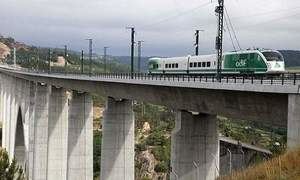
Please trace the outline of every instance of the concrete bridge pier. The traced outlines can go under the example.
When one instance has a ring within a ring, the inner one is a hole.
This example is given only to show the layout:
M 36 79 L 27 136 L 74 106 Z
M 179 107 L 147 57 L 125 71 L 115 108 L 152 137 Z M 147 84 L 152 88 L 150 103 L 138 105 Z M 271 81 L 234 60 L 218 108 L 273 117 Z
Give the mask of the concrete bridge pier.
M 288 113 L 287 137 L 287 148 L 289 149 L 293 149 L 299 147 L 300 147 L 300 95 L 294 94 L 289 94 L 288 97 Z
M 47 179 L 54 179 L 58 180 L 62 179 L 66 179 L 67 165 L 67 159 L 68 137 L 68 98 L 66 89 L 53 87 L 52 86 L 49 104 L 49 112 L 48 133 L 48 137 L 47 172 Z
M 91 95 L 88 93 L 81 93 L 73 90 L 69 105 L 68 132 L 68 150 L 67 179 L 78 180 L 86 180 L 93 179 L 93 103 Z
M 189 112 L 185 111 L 178 111 L 176 116 L 175 127 L 172 133 L 171 144 L 172 144 L 171 149 L 171 180 L 214 180 L 218 176 L 219 172 L 219 152 L 218 131 L 217 120 L 216 115 L 204 114 L 193 114 Z
M 29 158 L 33 161 L 29 163 L 29 179 L 47 179 L 47 164 L 48 156 L 47 158 L 48 150 L 48 129 L 49 103 L 50 87 L 47 85 L 42 85 L 37 83 L 35 88 L 34 103 L 35 101 L 34 107 L 34 111 L 35 111 L 33 119 L 33 124 L 32 122 L 33 127 L 31 127 L 30 131 L 33 131 L 31 141 L 31 146 L 33 151 L 32 154 L 32 158 Z
M 102 141 L 101 168 L 101 179 L 106 180 L 134 180 L 134 116 L 132 106 L 132 101 L 123 99 L 121 100 L 116 100 L 109 97 L 107 101 L 105 112 L 104 112 Z

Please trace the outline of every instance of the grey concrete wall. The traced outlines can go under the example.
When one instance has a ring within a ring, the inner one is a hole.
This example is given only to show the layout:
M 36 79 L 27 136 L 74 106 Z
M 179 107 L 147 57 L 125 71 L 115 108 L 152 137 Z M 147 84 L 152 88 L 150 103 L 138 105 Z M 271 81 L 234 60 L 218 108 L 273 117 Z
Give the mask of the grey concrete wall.
M 68 105 L 68 97 L 66 89 L 53 87 L 49 85 L 32 82 L 1 74 L 1 82 L 0 116 L 3 122 L 3 147 L 6 148 L 11 158 L 15 157 L 20 164 L 24 166 L 26 176 L 30 179 L 55 179 L 59 180 L 68 179 L 93 179 L 93 173 L 93 108 L 92 97 L 87 93 L 74 93 L 70 100 L 70 109 Z
M 93 179 L 93 103 L 91 95 L 87 93 L 79 93 L 74 91 L 70 100 L 69 110 L 68 127 L 68 152 L 67 179 L 78 180 L 89 179 Z
M 194 115 L 192 113 L 185 111 L 178 111 L 176 116 L 175 127 L 172 133 L 171 146 L 171 166 L 172 170 L 171 175 L 171 180 L 207 180 L 214 179 L 218 176 L 219 172 L 219 148 L 217 119 L 215 115 L 202 114 Z
M 5 147 L 6 141 L 6 119 L 5 121 L 6 117 L 6 99 L 5 82 L 6 82 L 3 74 L 1 74 L 1 114 L 2 130 L 2 147 Z
M 35 139 L 35 106 L 36 102 L 35 100 L 36 88 L 37 84 L 32 82 L 29 85 L 29 92 L 28 101 L 26 102 L 27 108 L 26 118 L 25 121 L 27 122 L 28 126 L 28 131 L 29 132 L 25 133 L 25 142 L 27 138 L 28 140 L 28 145 L 26 142 L 27 152 L 27 169 L 28 169 L 26 173 L 28 178 L 31 179 L 33 179 L 34 175 L 34 167 L 35 143 L 34 145 Z
M 293 149 L 299 147 L 300 147 L 300 96 L 295 94 L 290 94 L 288 97 L 288 114 L 287 118 L 288 120 L 287 140 L 287 145 L 288 149 Z
M 62 88 L 58 88 L 52 87 L 50 98 L 49 113 L 48 136 L 48 150 L 47 179 L 55 179 L 60 180 L 67 179 L 66 174 L 67 176 L 67 156 L 68 150 L 67 152 L 68 146 L 68 99 L 66 90 Z
M 118 180 L 123 179 L 130 180 L 134 180 L 134 117 L 131 100 L 116 100 L 112 98 L 108 98 L 104 115 L 102 126 L 103 131 L 102 135 L 101 158 L 101 175 L 100 179 L 107 180 Z
M 33 162 L 29 162 L 33 164 L 33 166 L 31 170 L 33 170 L 33 174 L 32 178 L 33 180 L 38 179 L 47 179 L 47 170 L 48 166 L 47 162 L 48 158 L 48 136 L 49 106 L 50 87 L 46 85 L 43 85 L 37 84 L 36 89 L 35 95 L 34 118 L 34 128 L 30 130 L 34 130 L 33 145 Z

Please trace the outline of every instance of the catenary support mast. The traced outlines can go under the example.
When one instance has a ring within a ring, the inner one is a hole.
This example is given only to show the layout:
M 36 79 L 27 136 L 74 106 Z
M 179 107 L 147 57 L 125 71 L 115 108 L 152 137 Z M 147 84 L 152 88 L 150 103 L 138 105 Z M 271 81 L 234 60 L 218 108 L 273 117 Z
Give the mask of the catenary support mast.
M 217 13 L 218 19 L 218 28 L 216 40 L 217 59 L 217 77 L 218 81 L 221 81 L 221 70 L 222 62 L 223 40 L 223 27 L 224 9 L 224 0 L 218 0 L 219 5 L 216 7 L 215 12 Z

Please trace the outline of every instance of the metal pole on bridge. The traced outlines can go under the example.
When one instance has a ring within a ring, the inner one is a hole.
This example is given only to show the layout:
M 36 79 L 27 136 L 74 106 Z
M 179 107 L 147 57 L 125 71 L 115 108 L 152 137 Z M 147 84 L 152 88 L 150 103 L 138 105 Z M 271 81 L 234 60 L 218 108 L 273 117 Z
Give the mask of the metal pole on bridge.
M 131 29 L 131 78 L 133 78 L 134 66 L 134 46 L 135 40 L 134 42 L 135 34 L 135 28 L 133 27 L 126 27 L 126 29 Z
M 67 52 L 67 45 L 64 45 L 64 52 L 65 64 L 64 65 L 65 73 L 67 73 L 67 55 L 68 57 Z
M 199 46 L 200 32 L 203 32 L 205 30 L 196 30 L 195 35 L 196 37 L 194 47 L 195 45 L 195 55 L 198 56 L 199 54 Z
M 141 55 L 142 51 L 141 53 L 142 49 L 142 42 L 145 42 L 141 40 L 139 41 L 138 42 L 138 71 L 140 74 L 141 70 Z
M 107 49 L 110 47 L 104 47 L 104 58 L 103 56 L 104 60 L 104 73 L 107 73 Z
M 92 72 L 92 39 L 85 39 L 89 41 L 89 76 L 91 76 Z
M 216 40 L 217 59 L 217 79 L 220 83 L 221 79 L 221 72 L 222 60 L 223 42 L 223 30 L 224 26 L 223 22 L 224 14 L 224 0 L 218 0 L 219 5 L 216 7 L 215 11 L 218 15 L 218 28 Z
M 48 49 L 48 73 L 51 73 L 51 49 Z
M 83 74 L 84 73 L 84 69 L 82 68 L 84 68 L 83 64 L 84 56 L 84 51 L 82 49 L 81 54 L 81 73 Z

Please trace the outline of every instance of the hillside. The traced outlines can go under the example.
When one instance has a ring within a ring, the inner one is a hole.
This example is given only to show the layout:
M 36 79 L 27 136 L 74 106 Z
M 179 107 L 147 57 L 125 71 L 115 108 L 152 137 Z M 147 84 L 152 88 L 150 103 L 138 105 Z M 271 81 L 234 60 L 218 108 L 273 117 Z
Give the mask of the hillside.
M 129 65 L 131 64 L 131 57 L 129 56 L 114 56 L 114 57 L 118 63 Z M 151 57 L 141 57 L 141 72 L 147 72 L 148 66 L 147 68 L 148 63 L 148 59 Z M 138 64 L 137 66 L 138 60 L 138 59 L 139 58 L 135 57 L 134 61 L 135 67 L 134 67 L 137 71 Z
M 223 177 L 220 177 L 219 180 L 242 180 L 240 179 L 247 180 L 282 180 L 299 180 L 300 178 L 300 149 L 294 151 L 288 152 L 284 154 L 272 159 L 255 166 L 246 169 L 242 171 L 232 173 L 231 175 Z
M 286 67 L 289 67 L 300 66 L 300 51 L 294 50 L 279 50 L 283 55 L 285 59 L 285 63 Z
M 37 47 L 18 42 L 14 39 L 10 37 L 4 37 L 0 35 L 0 61 L 2 56 L 6 63 L 11 64 L 13 63 L 13 57 L 11 51 L 15 46 L 17 51 L 16 56 L 18 66 L 19 65 L 26 68 L 33 68 L 41 70 L 48 70 L 49 68 L 48 64 L 49 58 L 49 48 L 51 52 L 51 65 L 53 71 L 57 70 L 61 71 L 65 71 L 64 62 L 65 62 L 64 55 L 64 48 Z M 76 72 L 80 72 L 81 62 L 81 52 L 74 51 L 72 50 L 68 50 L 68 55 L 66 60 L 68 65 L 67 66 L 68 71 Z M 126 63 L 120 64 L 114 57 L 110 56 L 107 59 L 107 72 L 129 72 L 129 67 Z M 92 73 L 100 73 L 104 72 L 104 68 L 103 57 L 97 54 L 93 54 L 92 63 Z M 89 72 L 89 61 L 86 53 L 85 52 L 83 61 L 84 67 L 84 72 Z
M 1 61 L 5 59 L 9 54 L 10 56 L 10 48 L 6 45 L 5 44 L 0 42 L 0 59 Z

